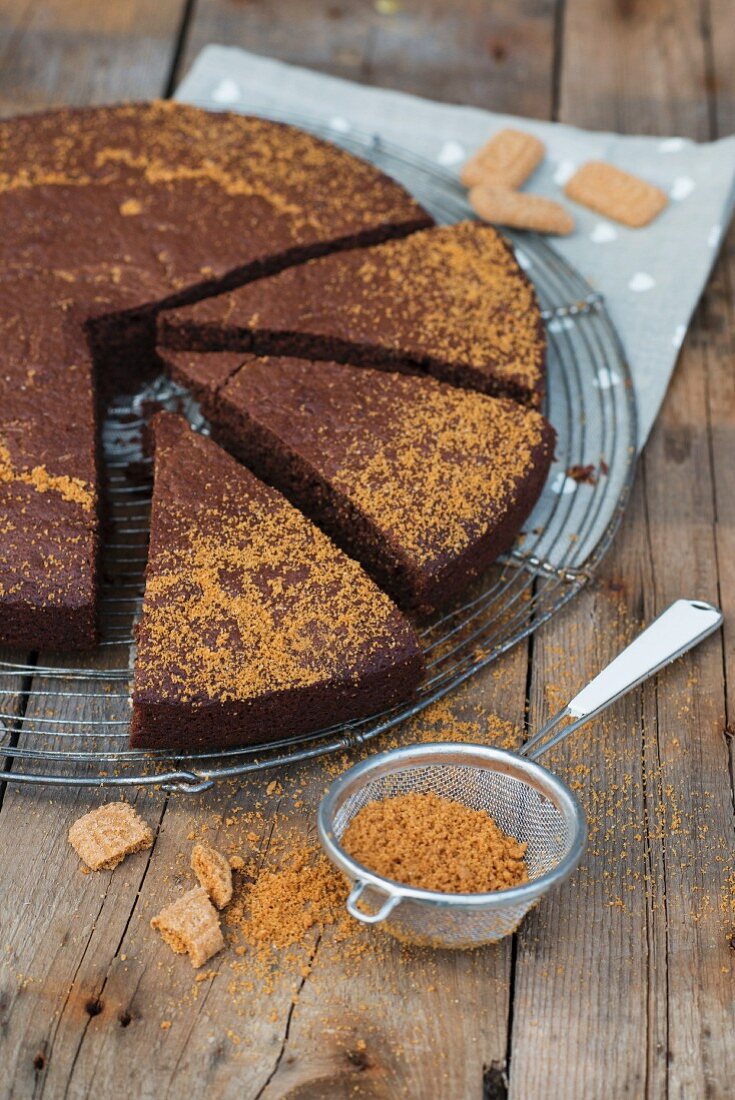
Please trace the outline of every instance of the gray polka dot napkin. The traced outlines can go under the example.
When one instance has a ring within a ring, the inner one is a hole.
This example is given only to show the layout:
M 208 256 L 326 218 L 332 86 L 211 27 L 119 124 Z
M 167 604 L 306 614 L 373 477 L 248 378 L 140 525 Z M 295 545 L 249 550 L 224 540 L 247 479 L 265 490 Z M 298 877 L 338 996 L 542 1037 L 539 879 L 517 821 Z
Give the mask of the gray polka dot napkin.
M 576 232 L 568 238 L 553 238 L 553 245 L 602 294 L 625 347 L 635 385 L 639 418 L 639 445 L 643 446 L 659 409 L 692 314 L 706 282 L 735 203 L 735 136 L 704 145 L 677 137 L 632 137 L 584 131 L 569 126 L 515 118 L 479 109 L 440 104 L 401 93 L 361 86 L 236 49 L 212 45 L 203 50 L 177 91 L 177 99 L 215 108 L 281 110 L 322 120 L 338 134 L 354 130 L 379 134 L 384 140 L 410 150 L 456 175 L 462 162 L 497 130 L 511 125 L 536 134 L 547 146 L 547 158 L 526 186 L 528 190 L 564 201 L 576 218 Z M 671 199 L 667 208 L 649 227 L 637 230 L 625 228 L 563 198 L 562 186 L 578 166 L 591 158 L 606 160 L 662 187 Z

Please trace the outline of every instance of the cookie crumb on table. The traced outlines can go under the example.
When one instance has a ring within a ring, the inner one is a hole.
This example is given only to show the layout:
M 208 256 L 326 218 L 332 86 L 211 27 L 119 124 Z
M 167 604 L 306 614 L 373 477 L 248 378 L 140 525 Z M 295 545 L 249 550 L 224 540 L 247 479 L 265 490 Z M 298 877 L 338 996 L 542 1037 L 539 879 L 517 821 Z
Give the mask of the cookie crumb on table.
M 68 834 L 68 840 L 84 864 L 92 870 L 113 869 L 128 855 L 141 850 L 151 848 L 153 844 L 153 832 L 131 805 L 125 802 L 109 802 L 84 815 L 72 824 Z
M 199 886 L 192 889 L 165 908 L 151 920 L 151 927 L 159 933 L 176 954 L 188 953 L 192 966 L 198 969 L 225 946 L 217 912 L 211 902 L 205 889 Z
M 200 843 L 194 846 L 191 856 L 191 867 L 201 887 L 205 889 L 209 897 L 217 909 L 221 909 L 228 904 L 232 897 L 232 877 L 231 866 L 225 856 L 215 849 Z

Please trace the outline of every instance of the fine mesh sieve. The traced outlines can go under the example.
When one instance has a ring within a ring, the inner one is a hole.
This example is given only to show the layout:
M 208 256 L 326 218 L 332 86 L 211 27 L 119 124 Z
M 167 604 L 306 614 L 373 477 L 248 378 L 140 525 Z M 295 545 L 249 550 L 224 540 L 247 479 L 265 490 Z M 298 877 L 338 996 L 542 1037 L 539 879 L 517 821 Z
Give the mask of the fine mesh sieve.
M 530 908 L 548 891 L 569 876 L 584 854 L 587 832 L 583 811 L 569 787 L 535 759 L 631 689 L 699 642 L 718 627 L 723 619 L 717 608 L 702 601 L 677 600 L 516 753 L 492 747 L 444 742 L 408 746 L 373 756 L 349 769 L 331 785 L 319 808 L 318 831 L 324 849 L 353 885 L 346 905 L 352 916 L 367 924 L 380 924 L 402 941 L 445 948 L 469 948 L 496 941 L 513 932 Z M 486 894 L 447 894 L 410 887 L 387 879 L 353 860 L 340 844 L 348 824 L 366 804 L 406 793 L 431 793 L 488 813 L 505 833 L 526 844 L 527 883 Z

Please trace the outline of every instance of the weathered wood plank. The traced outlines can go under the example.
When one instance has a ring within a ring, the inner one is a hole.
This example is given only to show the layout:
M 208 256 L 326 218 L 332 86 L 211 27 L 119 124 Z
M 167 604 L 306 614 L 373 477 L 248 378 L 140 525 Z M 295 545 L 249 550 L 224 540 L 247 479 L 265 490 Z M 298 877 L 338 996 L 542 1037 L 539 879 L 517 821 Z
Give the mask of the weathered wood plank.
M 722 903 L 731 899 L 729 877 L 732 873 L 735 834 L 726 742 L 722 639 L 718 637 L 671 671 L 668 690 L 659 690 L 655 700 L 658 751 L 664 775 L 680 802 L 680 821 L 673 821 L 663 843 L 665 859 L 670 1093 L 682 1096 L 727 1096 L 735 1071 L 735 1055 L 730 1040 L 735 1022 L 735 985 Z M 647 458 L 646 482 L 650 545 L 655 584 L 651 595 L 657 609 L 692 586 L 707 599 L 718 599 L 714 500 L 709 433 L 706 429 L 706 367 L 699 345 L 700 328 L 696 325 L 658 431 L 653 435 Z M 672 555 L 672 546 L 685 547 Z
M 711 0 L 708 4 L 703 6 L 703 19 L 709 43 L 709 59 L 706 88 L 712 112 L 714 126 L 717 136 L 725 137 L 735 132 L 735 71 L 732 64 L 733 46 L 733 28 L 732 7 L 728 0 Z
M 450 4 L 437 0 L 401 0 L 367 4 L 362 0 L 335 0 L 327 5 L 320 0 L 276 0 L 270 4 L 236 5 L 227 0 L 199 0 L 192 22 L 181 67 L 185 70 L 202 47 L 210 42 L 232 45 L 364 83 L 380 85 L 451 102 L 459 102 L 535 117 L 548 117 L 552 95 L 552 64 L 556 2 L 549 0 L 505 0 L 489 5 L 482 0 L 465 0 Z
M 674 134 L 705 139 L 708 135 L 709 116 L 706 89 L 707 60 L 702 31 L 702 10 L 697 0 L 568 0 L 564 7 L 564 31 L 561 52 L 559 119 L 593 129 L 610 129 L 625 133 Z
M 724 732 L 722 640 L 717 637 L 614 711 L 611 718 L 553 759 L 573 773 L 582 761 L 582 798 L 612 812 L 608 831 L 592 845 L 585 875 L 528 924 L 520 938 L 512 1047 L 511 1096 L 544 1096 L 552 1079 L 554 1095 L 726 1096 L 733 1071 L 727 1037 L 733 1026 L 732 962 L 724 931 L 728 862 L 732 855 L 733 825 Z M 718 600 L 718 563 L 714 535 L 713 486 L 726 480 L 728 446 L 720 441 L 714 461 L 706 409 L 706 362 L 719 362 L 721 354 L 698 324 L 686 347 L 669 396 L 650 443 L 625 529 L 602 575 L 618 589 L 625 618 L 650 618 L 680 594 Z M 708 43 L 702 38 L 698 5 L 593 5 L 567 4 L 560 106 L 561 119 L 583 125 L 707 137 L 710 117 L 706 98 Z M 567 617 L 552 623 L 537 644 L 534 663 L 536 721 L 548 711 L 542 683 L 555 652 L 579 653 L 589 674 L 616 645 L 616 613 L 602 593 L 585 593 Z M 732 402 L 717 396 L 720 435 L 733 433 Z M 735 37 L 728 27 L 724 48 L 731 58 Z
M 121 873 L 83 876 L 65 838 L 70 822 L 99 800 L 100 795 L 8 785 L 0 816 L 0 854 L 2 963 L 0 967 L 0 1046 L 3 1071 L 0 1095 L 31 1096 L 43 1093 L 54 1050 L 61 1051 L 59 1063 L 71 1067 L 77 1042 L 92 1018 L 86 1006 L 95 1006 L 99 975 L 114 957 L 149 862 L 147 854 L 137 855 Z M 43 4 L 30 2 L 6 5 L 0 13 L 0 110 L 7 114 L 64 103 L 83 103 L 161 94 L 165 89 L 176 46 L 176 34 L 184 8 L 183 0 L 167 0 L 154 6 L 138 3 L 109 6 L 63 0 Z M 142 795 L 153 825 L 160 816 L 161 796 Z M 40 693 L 31 705 L 31 714 L 45 705 Z
M 101 4 L 88 0 L 16 0 L 0 9 L 0 114 L 9 115 L 61 104 L 105 103 L 123 99 L 151 97 L 163 94 L 175 54 L 176 40 L 185 7 L 185 0 L 158 0 L 154 5 L 142 0 L 131 0 L 125 3 Z
M 706 334 L 704 353 L 708 380 L 707 397 L 710 428 L 714 490 L 715 530 L 718 564 L 720 601 L 726 618 L 724 626 L 727 733 L 731 759 L 731 776 L 735 776 L 735 635 L 733 616 L 735 612 L 735 501 L 732 486 L 735 463 L 735 379 L 731 368 L 735 352 L 735 232 L 732 228 L 722 244 L 722 254 L 707 292 L 700 315 L 700 323 Z M 709 8 L 709 27 L 711 39 L 711 69 L 709 80 L 713 110 L 713 124 L 718 137 L 735 133 L 735 69 L 732 64 L 735 51 L 732 13 L 727 3 L 716 0 Z M 732 802 L 735 808 L 735 785 Z

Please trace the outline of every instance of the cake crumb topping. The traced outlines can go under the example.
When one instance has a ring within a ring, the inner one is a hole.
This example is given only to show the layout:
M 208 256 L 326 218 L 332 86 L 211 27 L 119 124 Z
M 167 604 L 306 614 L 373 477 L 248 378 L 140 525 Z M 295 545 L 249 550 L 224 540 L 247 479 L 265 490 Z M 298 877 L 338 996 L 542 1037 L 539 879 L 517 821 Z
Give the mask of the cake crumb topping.
M 186 703 L 246 701 L 269 692 L 283 691 L 335 680 L 356 684 L 370 659 L 389 664 L 393 650 L 406 645 L 410 631 L 392 603 L 360 568 L 278 493 L 264 485 L 211 442 L 191 431 L 180 418 L 160 413 L 156 423 L 156 457 L 152 541 L 141 624 L 136 671 L 136 684 Z M 156 530 L 166 530 L 165 539 L 157 540 Z M 160 425 L 171 428 L 163 439 Z
M 192 335 L 212 349 L 234 346 L 231 330 L 244 335 L 243 347 L 255 341 L 256 350 L 308 356 L 315 359 L 346 358 L 365 365 L 386 366 L 397 362 L 433 373 L 444 380 L 538 404 L 543 387 L 545 364 L 545 335 L 534 287 L 521 269 L 508 242 L 492 227 L 468 221 L 424 230 L 368 248 L 325 256 L 211 299 L 172 311 L 163 323 L 163 340 L 184 348 Z
M 51 475 L 44 465 L 38 465 L 28 470 L 17 470 L 13 465 L 7 445 L 0 438 L 0 482 L 18 482 L 30 485 L 38 493 L 55 492 L 65 501 L 79 504 L 85 512 L 92 511 L 95 506 L 96 496 L 93 487 L 87 482 L 79 478 L 66 475 Z

